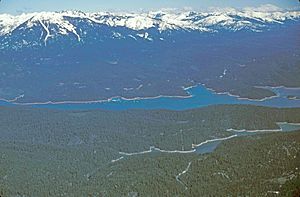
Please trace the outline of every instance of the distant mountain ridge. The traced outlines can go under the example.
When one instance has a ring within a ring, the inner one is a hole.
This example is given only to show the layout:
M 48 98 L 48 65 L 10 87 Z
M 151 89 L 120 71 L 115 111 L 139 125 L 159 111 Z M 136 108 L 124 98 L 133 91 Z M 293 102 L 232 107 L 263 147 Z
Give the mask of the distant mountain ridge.
M 116 38 L 120 38 L 143 39 L 151 41 L 157 39 L 162 40 L 162 38 L 155 38 L 147 31 L 154 29 L 161 33 L 168 31 L 177 30 L 205 32 L 218 32 L 222 30 L 230 31 L 234 32 L 244 30 L 258 32 L 265 30 L 271 24 L 280 24 L 290 20 L 298 20 L 300 17 L 300 11 L 267 10 L 247 9 L 242 10 L 232 9 L 224 9 L 207 12 L 183 11 L 175 11 L 169 10 L 145 12 L 141 13 L 113 13 L 109 12 L 89 13 L 78 11 L 46 12 L 28 13 L 15 16 L 7 14 L 0 14 L 0 37 L 10 37 L 17 30 L 27 30 L 32 31 L 34 27 L 38 27 L 41 32 L 40 40 L 46 45 L 49 39 L 59 36 L 65 36 L 70 35 L 75 36 L 76 40 L 80 42 L 84 36 L 88 36 L 86 30 L 87 27 L 104 27 L 102 26 L 117 28 L 119 27 L 134 31 L 134 34 L 124 34 L 120 32 L 112 30 L 112 36 Z M 29 41 L 25 39 L 24 44 Z
M 249 99 L 263 99 L 276 96 L 274 92 L 257 87 L 271 86 L 300 87 L 299 47 L 300 17 L 300 11 L 281 10 L 273 7 L 265 7 L 258 9 L 248 8 L 243 10 L 229 9 L 215 10 L 208 12 L 165 10 L 154 12 L 128 13 L 86 13 L 78 11 L 48 12 L 32 13 L 15 16 L 5 14 L 0 16 L 0 100 L 15 101 L 22 103 L 35 103 L 75 101 L 92 101 L 105 100 L 116 97 L 122 97 L 127 99 L 166 96 L 189 96 L 184 88 L 202 84 L 218 93 L 226 93 Z

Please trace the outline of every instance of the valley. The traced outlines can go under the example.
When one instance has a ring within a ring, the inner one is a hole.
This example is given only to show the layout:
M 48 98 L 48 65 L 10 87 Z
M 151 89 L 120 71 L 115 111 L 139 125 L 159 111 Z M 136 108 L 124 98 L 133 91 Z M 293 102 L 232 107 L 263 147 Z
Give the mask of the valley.
M 300 10 L 295 8 L 281 8 L 268 4 L 257 7 L 228 7 L 193 10 L 192 8 L 125 11 L 80 11 L 76 10 L 54 11 L 49 8 L 34 12 L 27 8 L 14 14 L 3 13 L 0 6 L 0 197 L 81 196 L 97 197 L 180 196 L 235 196 L 298 197 L 300 192 L 300 30 Z M 63 1 L 53 7 L 62 5 Z M 5 1 L 8 5 L 13 1 Z
M 126 15 L 107 14 L 101 13 L 92 17 L 88 13 L 74 12 L 34 13 L 21 16 L 3 16 L 0 22 L 1 31 L 0 38 L 0 71 L 0 99 L 8 101 L 14 101 L 19 103 L 74 102 L 83 102 L 107 100 L 111 98 L 156 98 L 161 96 L 178 97 L 185 97 L 189 96 L 183 88 L 201 84 L 217 93 L 226 93 L 243 98 L 260 100 L 277 95 L 272 91 L 265 88 L 258 88 L 267 86 L 271 87 L 284 86 L 288 88 L 299 88 L 299 45 L 298 38 L 300 13 L 296 11 L 267 13 L 248 10 L 244 11 L 209 13 L 188 12 L 151 14 L 140 14 Z M 140 20 L 152 21 L 149 26 L 138 26 Z M 44 43 L 46 32 L 51 32 L 46 45 Z M 171 25 L 169 17 L 176 17 L 175 24 Z M 206 25 L 209 31 L 201 31 Z M 80 37 L 79 41 L 75 35 L 74 30 Z M 140 34 L 148 36 L 135 36 Z M 132 25 L 125 21 L 131 21 Z

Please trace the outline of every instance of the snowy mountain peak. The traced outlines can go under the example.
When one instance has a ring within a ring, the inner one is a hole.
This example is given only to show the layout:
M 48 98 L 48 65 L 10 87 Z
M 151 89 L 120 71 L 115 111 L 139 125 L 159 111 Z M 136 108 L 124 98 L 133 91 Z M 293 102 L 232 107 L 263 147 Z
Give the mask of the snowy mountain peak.
M 2 35 L 9 33 L 21 24 L 31 19 L 32 22 L 42 21 L 59 25 L 63 28 L 71 28 L 72 24 L 65 17 L 76 18 L 84 18 L 96 23 L 105 24 L 111 26 L 123 26 L 135 30 L 148 29 L 157 26 L 162 30 L 177 28 L 196 29 L 200 29 L 222 23 L 223 27 L 229 24 L 233 26 L 238 23 L 248 24 L 250 20 L 252 21 L 268 23 L 279 22 L 290 19 L 294 19 L 300 17 L 300 11 L 270 11 L 267 9 L 266 11 L 247 8 L 243 10 L 229 9 L 218 10 L 209 12 L 181 11 L 183 12 L 173 11 L 153 11 L 145 13 L 112 13 L 108 12 L 90 13 L 86 13 L 79 11 L 46 12 L 23 14 L 16 16 L 5 14 L 0 15 L 0 31 Z
M 206 32 L 217 32 L 222 29 L 232 31 L 238 31 L 244 29 L 257 32 L 261 31 L 270 24 L 283 23 L 288 20 L 295 20 L 300 18 L 300 11 L 286 11 L 275 8 L 271 6 L 267 6 L 263 8 L 246 8 L 242 10 L 232 9 L 216 9 L 206 12 L 167 10 L 154 11 L 139 13 L 113 13 L 109 12 L 87 13 L 79 11 L 45 12 L 21 14 L 16 16 L 5 14 L 0 15 L 0 36 L 10 35 L 15 30 L 21 28 L 29 28 L 38 27 L 41 29 L 42 39 L 46 45 L 48 39 L 60 35 L 67 35 L 71 34 L 76 37 L 78 41 L 81 41 L 81 34 L 85 30 L 78 26 L 78 21 L 83 21 L 90 25 L 96 25 L 112 27 L 123 27 L 133 31 L 137 31 L 136 36 L 145 35 L 145 31 L 153 28 L 161 32 L 169 30 L 180 30 Z M 142 38 L 151 40 L 148 34 Z M 116 37 L 122 37 L 122 34 Z

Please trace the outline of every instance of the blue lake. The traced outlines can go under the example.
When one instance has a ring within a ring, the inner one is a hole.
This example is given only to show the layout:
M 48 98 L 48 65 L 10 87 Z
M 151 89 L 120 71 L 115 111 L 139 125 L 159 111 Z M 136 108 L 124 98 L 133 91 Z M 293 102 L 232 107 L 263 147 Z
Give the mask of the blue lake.
M 199 154 L 204 154 L 213 152 L 224 140 L 217 140 L 219 141 L 215 141 L 204 144 L 196 148 L 196 153 Z M 300 123 L 294 124 L 296 123 L 277 123 L 277 124 L 281 129 L 282 131 L 279 132 L 289 132 L 296 131 L 300 129 Z M 248 136 L 252 135 L 256 135 L 260 133 L 265 133 L 274 132 L 270 130 L 271 131 L 259 132 L 236 132 L 237 137 Z
M 115 98 L 110 101 L 100 102 L 96 103 L 64 104 L 40 104 L 32 105 L 33 107 L 42 108 L 58 109 L 67 110 L 82 110 L 95 109 L 116 110 L 139 109 L 160 109 L 179 110 L 183 110 L 196 108 L 219 104 L 249 104 L 262 106 L 279 107 L 300 107 L 300 100 L 294 100 L 286 98 L 286 88 L 277 88 L 272 90 L 280 96 L 276 97 L 262 101 L 255 101 L 238 99 L 238 98 L 224 94 L 217 94 L 207 89 L 203 86 L 199 85 L 198 87 L 191 88 L 186 91 L 194 97 L 186 98 L 171 98 L 169 97 L 153 98 L 137 100 L 126 100 L 119 98 Z M 288 91 L 298 95 L 300 93 L 300 89 L 296 89 Z M 2 101 L 0 101 L 0 105 L 9 105 L 14 106 L 13 104 Z

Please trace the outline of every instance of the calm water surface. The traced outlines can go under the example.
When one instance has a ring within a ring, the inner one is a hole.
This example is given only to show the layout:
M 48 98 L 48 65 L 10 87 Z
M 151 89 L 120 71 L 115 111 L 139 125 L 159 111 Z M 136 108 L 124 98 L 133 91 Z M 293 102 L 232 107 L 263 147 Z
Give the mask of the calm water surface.
M 239 99 L 235 97 L 224 94 L 215 94 L 214 92 L 207 89 L 203 86 L 199 85 L 199 86 L 187 90 L 188 93 L 194 96 L 189 98 L 171 98 L 169 97 L 153 98 L 137 100 L 125 100 L 120 98 L 116 98 L 111 101 L 107 101 L 96 103 L 70 104 L 42 104 L 32 105 L 33 107 L 42 108 L 58 109 L 67 110 L 82 110 L 95 109 L 116 110 L 139 109 L 160 109 L 179 110 L 183 110 L 196 108 L 219 104 L 249 104 L 262 106 L 279 107 L 300 107 L 300 100 L 292 100 L 287 98 L 286 88 L 273 88 L 272 90 L 280 96 L 262 101 L 255 101 Z M 300 94 L 300 89 L 289 89 L 289 94 L 296 95 Z M 13 105 L 6 102 L 0 101 L 0 105 Z

